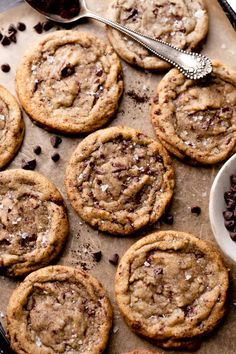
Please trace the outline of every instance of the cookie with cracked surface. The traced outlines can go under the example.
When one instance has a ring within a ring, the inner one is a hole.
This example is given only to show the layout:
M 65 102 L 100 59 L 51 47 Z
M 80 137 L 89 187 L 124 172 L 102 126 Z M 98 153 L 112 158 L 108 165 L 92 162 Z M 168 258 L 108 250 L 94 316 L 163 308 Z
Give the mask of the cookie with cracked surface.
M 18 151 L 22 143 L 24 135 L 24 122 L 22 116 L 21 111 L 18 104 L 16 100 L 4 87 L 0 85 L 0 169 L 6 166 L 14 157 Z
M 47 35 L 34 47 L 30 49 L 23 58 L 18 68 L 16 78 L 16 87 L 19 98 L 24 109 L 34 121 L 45 128 L 63 133 L 76 134 L 91 132 L 99 128 L 109 121 L 117 109 L 119 100 L 123 91 L 122 69 L 119 59 L 112 48 L 93 35 L 77 31 L 70 30 L 66 31 L 61 30 Z
M 69 198 L 73 207 L 85 221 L 102 231 L 122 235 L 130 234 L 141 228 L 157 221 L 165 210 L 172 197 L 174 185 L 174 174 L 170 159 L 166 151 L 159 142 L 152 139 L 140 132 L 128 127 L 113 127 L 98 131 L 85 138 L 78 146 L 72 156 L 66 170 L 65 184 Z
M 121 260 L 117 270 L 115 282 L 116 297 L 120 310 L 126 321 L 133 331 L 153 341 L 159 346 L 165 348 L 196 349 L 204 335 L 212 331 L 224 315 L 228 286 L 228 272 L 218 251 L 209 243 L 201 240 L 188 233 L 168 230 L 151 234 L 143 238 L 130 247 Z
M 153 126 L 158 137 L 169 151 L 178 157 L 191 163 L 210 164 L 217 163 L 226 159 L 234 152 L 236 141 L 236 72 L 216 60 L 213 63 L 213 72 L 211 76 L 203 80 L 195 81 L 187 79 L 176 69 L 172 69 L 161 81 L 157 89 L 157 92 L 152 105 L 151 115 Z
M 129 0 L 113 0 L 109 12 L 109 18 L 133 30 L 149 36 L 153 38 L 165 41 L 182 49 L 190 50 L 196 48 L 199 43 L 206 37 L 208 30 L 208 16 L 206 6 L 204 0 L 169 0 L 165 1 L 161 0 L 149 0 L 145 1 Z M 168 63 L 160 59 L 146 49 L 135 42 L 131 39 L 108 27 L 107 29 L 110 42 L 114 48 L 122 58 L 128 62 L 139 66 L 145 69 L 149 69 L 162 70 L 171 67 Z
M 65 242 L 68 232 L 68 220 L 61 194 L 51 182 L 41 174 L 35 172 L 22 170 L 8 170 L 0 173 L 0 269 L 1 273 L 11 276 L 22 276 L 49 263 L 58 256 Z
M 19 354 L 40 354 L 44 353 L 51 354 L 68 353 L 99 354 L 103 352 L 107 343 L 112 322 L 112 309 L 108 298 L 101 284 L 93 277 L 79 268 L 74 268 L 62 266 L 50 266 L 41 269 L 30 274 L 13 293 L 10 299 L 7 312 L 8 331 L 12 348 Z

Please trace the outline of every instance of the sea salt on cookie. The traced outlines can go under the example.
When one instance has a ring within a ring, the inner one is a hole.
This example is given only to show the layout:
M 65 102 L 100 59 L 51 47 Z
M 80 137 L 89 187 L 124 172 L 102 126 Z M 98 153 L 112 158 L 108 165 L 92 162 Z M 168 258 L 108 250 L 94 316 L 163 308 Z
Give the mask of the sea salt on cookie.
M 25 110 L 34 121 L 45 128 L 64 133 L 77 134 L 91 132 L 107 123 L 117 109 L 119 99 L 123 91 L 123 84 L 121 64 L 113 49 L 96 37 L 90 34 L 72 30 L 54 32 L 42 38 L 40 42 L 25 54 L 17 70 L 16 82 L 17 92 L 22 105 Z
M 75 353 L 82 354 L 99 354 L 103 352 L 107 343 L 112 321 L 112 309 L 108 298 L 103 288 L 99 282 L 89 274 L 84 272 L 79 268 L 73 268 L 62 266 L 51 266 L 39 270 L 30 274 L 16 289 L 11 296 L 7 312 L 8 330 L 11 345 L 17 354 L 40 354 L 44 353 L 57 354 Z
M 109 14 L 109 18 L 135 31 L 153 38 L 165 41 L 180 48 L 189 50 L 195 48 L 205 38 L 208 31 L 208 14 L 204 0 L 148 0 L 143 1 L 131 0 L 113 0 L 110 7 Z M 128 62 L 139 66 L 146 69 L 156 69 L 161 70 L 169 68 L 169 64 L 161 60 L 151 53 L 146 49 L 129 38 L 123 35 L 110 27 L 107 28 L 109 39 L 113 47 L 122 58 Z
M 136 333 L 152 340 L 159 346 L 166 348 L 193 349 L 205 335 L 214 329 L 225 313 L 225 306 L 228 287 L 228 272 L 218 251 L 210 244 L 184 232 L 172 231 L 168 230 L 154 233 L 143 238 L 130 247 L 120 261 L 116 274 L 115 285 L 117 303 L 127 323 Z
M 4 167 L 12 160 L 19 149 L 22 143 L 24 135 L 24 124 L 21 112 L 18 104 L 15 98 L 2 86 L 0 86 L 0 170 Z
M 68 223 L 67 216 L 63 202 L 62 196 L 53 184 L 41 174 L 35 172 L 22 170 L 8 170 L 0 173 L 0 269 L 1 273 L 13 276 L 21 276 L 46 265 L 57 257 L 63 246 L 68 233 Z
M 156 222 L 164 212 L 172 197 L 174 185 L 174 173 L 169 156 L 160 143 L 135 130 L 128 127 L 112 127 L 95 132 L 84 139 L 78 146 L 72 156 L 66 170 L 65 183 L 69 198 L 73 207 L 86 222 L 99 229 L 114 234 L 124 235 L 132 233 L 139 229 Z
M 218 61 L 213 61 L 213 73 L 208 77 L 202 80 L 197 81 L 189 80 L 176 69 L 172 69 L 169 73 L 164 76 L 159 85 L 153 103 L 151 113 L 152 122 L 157 135 L 167 149 L 178 157 L 193 163 L 212 164 L 222 161 L 229 157 L 234 151 L 236 143 L 236 72 Z

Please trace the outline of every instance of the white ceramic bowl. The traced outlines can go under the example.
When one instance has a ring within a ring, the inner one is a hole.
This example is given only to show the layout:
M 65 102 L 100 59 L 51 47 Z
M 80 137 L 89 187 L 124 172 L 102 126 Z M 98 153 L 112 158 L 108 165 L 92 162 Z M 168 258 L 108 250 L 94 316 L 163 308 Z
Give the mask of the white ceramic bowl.
M 209 214 L 212 230 L 214 234 L 216 240 L 219 246 L 224 253 L 236 263 L 236 241 L 232 241 L 227 230 L 224 225 L 224 219 L 222 214 L 226 207 L 224 196 L 225 192 L 230 189 L 230 177 L 232 174 L 236 174 L 236 154 L 234 154 L 222 167 L 218 173 L 212 185 L 210 193 L 209 206 Z

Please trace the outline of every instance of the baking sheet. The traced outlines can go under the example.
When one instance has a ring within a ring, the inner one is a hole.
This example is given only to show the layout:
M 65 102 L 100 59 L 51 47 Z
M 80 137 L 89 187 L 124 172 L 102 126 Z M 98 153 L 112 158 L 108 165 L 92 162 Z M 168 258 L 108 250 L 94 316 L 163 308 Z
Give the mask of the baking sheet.
M 56 165 L 50 157 L 54 151 L 50 143 L 51 134 L 33 125 L 25 114 L 26 133 L 23 145 L 18 155 L 8 168 L 21 168 L 21 159 L 35 159 L 33 151 L 34 145 L 41 145 L 43 152 L 37 159 L 37 170 L 52 180 L 62 193 L 67 203 L 70 221 L 70 235 L 65 249 L 59 263 L 65 265 L 74 266 L 81 265 L 86 268 L 99 279 L 107 290 L 114 308 L 114 326 L 106 352 L 110 354 L 119 354 L 135 348 L 156 349 L 150 343 L 132 333 L 121 317 L 115 303 L 113 282 L 116 268 L 109 263 L 109 259 L 115 252 L 121 256 L 129 246 L 142 236 L 155 229 L 172 229 L 190 232 L 203 239 L 215 242 L 210 227 L 208 213 L 208 201 L 211 184 L 220 166 L 216 166 L 209 168 L 199 168 L 187 166 L 173 158 L 173 162 L 176 170 L 177 183 L 174 197 L 170 212 L 174 215 L 174 223 L 172 227 L 158 224 L 149 230 L 145 230 L 134 237 L 114 237 L 94 230 L 84 223 L 72 209 L 66 197 L 63 183 L 65 167 L 67 162 L 80 139 L 63 137 L 63 141 L 58 150 L 62 158 Z M 158 83 L 163 76 L 134 68 L 123 62 L 126 89 L 117 115 L 109 125 L 127 125 L 141 130 L 151 136 L 155 137 L 149 118 L 150 101 L 140 104 L 134 101 L 127 93 L 132 90 L 151 99 Z M 28 6 L 23 4 L 0 15 L 0 30 L 7 29 L 10 23 L 15 24 L 20 21 L 26 23 L 28 29 L 24 32 L 19 32 L 17 36 L 17 44 L 13 44 L 8 47 L 0 47 L 0 65 L 8 62 L 11 66 L 11 71 L 7 74 L 0 72 L 0 83 L 6 87 L 15 95 L 14 83 L 15 71 L 18 63 L 25 50 L 42 37 L 33 30 L 33 25 L 44 19 Z M 213 58 L 217 58 L 230 65 L 236 70 L 236 34 L 227 19 L 216 0 L 208 0 L 208 5 L 210 17 L 210 30 L 203 52 Z M 236 295 L 233 290 L 236 278 L 236 267 L 226 259 L 227 266 L 231 269 L 232 287 L 231 292 L 230 311 L 222 326 L 204 342 L 197 353 L 202 354 L 236 354 Z M 3 323 L 9 298 L 17 282 L 0 276 L 0 316 Z M 79 30 L 91 32 L 107 41 L 104 25 L 91 21 L 79 25 Z M 88 0 L 89 8 L 105 15 L 110 0 Z M 103 256 L 100 263 L 95 263 L 91 253 L 101 249 Z M 190 208 L 197 205 L 203 210 L 199 218 L 190 212 Z M 178 353 L 178 351 L 168 351 L 168 353 Z

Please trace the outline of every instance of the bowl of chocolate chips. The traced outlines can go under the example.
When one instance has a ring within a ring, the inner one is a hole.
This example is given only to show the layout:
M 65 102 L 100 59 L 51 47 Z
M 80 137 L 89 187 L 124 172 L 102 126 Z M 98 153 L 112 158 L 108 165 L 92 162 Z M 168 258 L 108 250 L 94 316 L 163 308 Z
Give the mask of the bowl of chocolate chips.
M 222 167 L 215 178 L 211 188 L 209 204 L 209 214 L 212 230 L 214 234 L 216 240 L 219 246 L 224 253 L 236 263 L 236 154 L 234 154 Z

